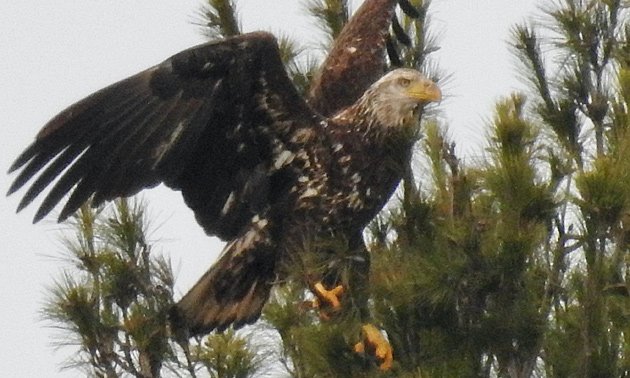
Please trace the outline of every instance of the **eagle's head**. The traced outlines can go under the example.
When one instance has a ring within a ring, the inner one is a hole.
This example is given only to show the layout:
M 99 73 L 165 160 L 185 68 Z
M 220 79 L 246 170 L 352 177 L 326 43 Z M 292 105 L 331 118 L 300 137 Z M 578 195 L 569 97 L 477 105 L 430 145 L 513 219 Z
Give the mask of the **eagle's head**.
M 417 70 L 402 68 L 390 71 L 370 87 L 359 101 L 366 107 L 379 122 L 382 127 L 388 128 L 415 125 L 418 119 L 417 115 L 422 106 L 428 103 L 440 101 L 442 96 L 439 87 Z

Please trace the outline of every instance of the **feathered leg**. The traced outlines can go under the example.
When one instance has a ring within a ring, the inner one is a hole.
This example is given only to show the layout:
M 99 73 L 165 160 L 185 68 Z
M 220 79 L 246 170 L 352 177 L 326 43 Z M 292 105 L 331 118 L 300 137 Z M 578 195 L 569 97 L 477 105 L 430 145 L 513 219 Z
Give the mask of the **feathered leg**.
M 383 371 L 391 369 L 393 362 L 393 351 L 390 344 L 378 328 L 370 323 L 371 319 L 368 303 L 370 292 L 369 288 L 370 264 L 370 255 L 363 241 L 361 233 L 357 233 L 349 242 L 349 249 L 351 253 L 345 258 L 345 262 L 327 272 L 321 281 L 310 285 L 310 289 L 317 298 L 310 303 L 310 307 L 318 309 L 320 318 L 325 321 L 331 320 L 334 316 L 344 313 L 355 312 L 359 317 L 362 323 L 360 340 L 354 347 L 354 351 L 374 359 Z M 345 274 L 340 271 L 346 270 Z M 346 275 L 346 279 L 341 278 Z M 341 284 L 346 281 L 346 285 Z

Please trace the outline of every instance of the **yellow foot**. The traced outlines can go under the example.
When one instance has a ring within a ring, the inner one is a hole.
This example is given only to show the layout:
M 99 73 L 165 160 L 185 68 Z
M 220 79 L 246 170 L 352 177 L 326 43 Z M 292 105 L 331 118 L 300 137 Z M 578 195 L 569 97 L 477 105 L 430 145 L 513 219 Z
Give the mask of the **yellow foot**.
M 305 302 L 306 307 L 320 310 L 319 315 L 322 320 L 329 320 L 334 313 L 338 312 L 341 308 L 340 298 L 343 294 L 344 290 L 343 286 L 340 285 L 330 290 L 326 289 L 321 282 L 317 282 L 311 289 L 316 298 L 311 301 Z
M 319 282 L 314 285 L 313 290 L 312 290 L 316 297 L 314 303 L 315 307 L 323 307 L 332 309 L 333 311 L 337 311 L 341 309 L 340 297 L 343 295 L 344 290 L 343 286 L 340 285 L 330 290 L 325 289 L 322 283 Z
M 381 332 L 381 331 L 371 324 L 366 324 L 362 326 L 361 332 L 362 340 L 354 346 L 354 352 L 361 354 L 367 354 L 376 358 L 379 364 L 380 370 L 385 371 L 391 369 L 393 362 L 393 351 L 390 345 Z

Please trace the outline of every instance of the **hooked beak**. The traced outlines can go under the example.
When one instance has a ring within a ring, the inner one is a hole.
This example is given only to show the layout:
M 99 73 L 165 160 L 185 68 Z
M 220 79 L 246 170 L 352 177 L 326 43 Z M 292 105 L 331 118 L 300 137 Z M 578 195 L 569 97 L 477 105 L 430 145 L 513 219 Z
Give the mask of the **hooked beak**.
M 424 81 L 416 81 L 411 84 L 407 89 L 407 93 L 410 97 L 426 103 L 431 102 L 437 102 L 441 101 L 442 97 L 441 91 L 438 86 L 433 82 L 428 80 Z

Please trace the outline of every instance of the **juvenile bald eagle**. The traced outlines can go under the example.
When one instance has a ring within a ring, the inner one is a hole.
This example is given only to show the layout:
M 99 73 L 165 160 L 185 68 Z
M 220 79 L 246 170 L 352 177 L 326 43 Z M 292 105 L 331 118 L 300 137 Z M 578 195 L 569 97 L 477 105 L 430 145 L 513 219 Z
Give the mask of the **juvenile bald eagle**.
M 395 69 L 377 81 L 352 105 L 327 118 L 313 111 L 296 91 L 284 69 L 275 37 L 260 31 L 202 45 L 180 52 L 162 63 L 105 88 L 64 110 L 45 125 L 31 145 L 16 159 L 9 172 L 20 170 L 9 190 L 9 195 L 33 180 L 18 207 L 18 211 L 32 202 L 48 185 L 52 186 L 35 215 L 35 223 L 45 216 L 69 193 L 69 197 L 58 218 L 61 222 L 91 198 L 94 205 L 164 183 L 181 194 L 205 232 L 228 241 L 221 256 L 175 307 L 174 314 L 194 335 L 233 325 L 237 327 L 256 320 L 279 273 L 278 266 L 294 252 L 294 247 L 311 238 L 355 237 L 384 205 L 400 181 L 402 165 L 413 143 L 409 138 L 417 126 L 417 112 L 425 103 L 441 99 L 440 89 L 420 73 L 409 69 Z

